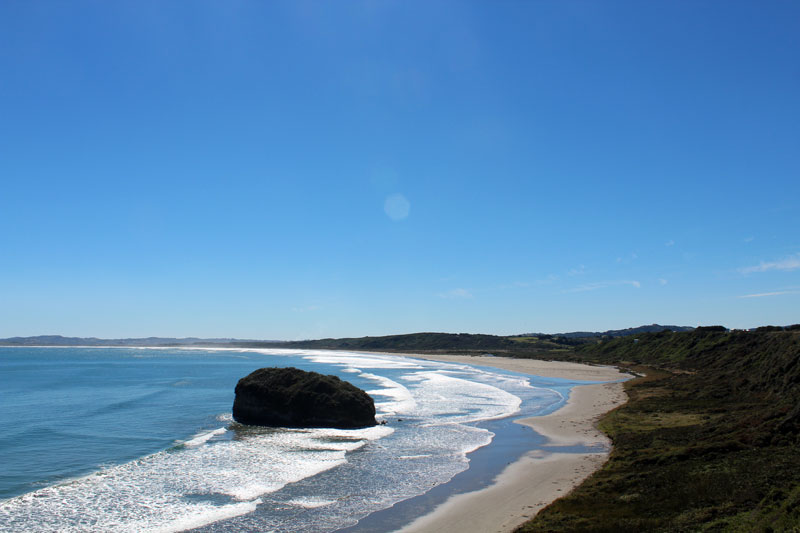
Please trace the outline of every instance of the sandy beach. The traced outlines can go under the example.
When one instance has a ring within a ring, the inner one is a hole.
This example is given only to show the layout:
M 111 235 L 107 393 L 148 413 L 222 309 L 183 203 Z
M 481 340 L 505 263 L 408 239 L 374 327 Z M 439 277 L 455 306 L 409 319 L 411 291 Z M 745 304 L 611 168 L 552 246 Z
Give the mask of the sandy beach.
M 421 517 L 400 530 L 405 533 L 434 531 L 448 533 L 480 533 L 512 531 L 554 500 L 566 494 L 603 465 L 608 453 L 549 453 L 538 450 L 532 450 L 503 471 L 489 488 L 453 496 L 429 514 Z M 557 411 L 548 415 L 517 420 L 517 423 L 528 425 L 555 445 L 583 444 L 588 445 L 609 444 L 608 439 L 594 426 L 601 415 L 624 403 L 627 399 L 621 383 L 599 383 L 574 387 L 566 405 Z M 592 366 L 573 363 L 481 356 L 437 355 L 408 355 L 417 358 L 485 366 L 542 376 L 602 382 L 630 377 L 611 367 Z

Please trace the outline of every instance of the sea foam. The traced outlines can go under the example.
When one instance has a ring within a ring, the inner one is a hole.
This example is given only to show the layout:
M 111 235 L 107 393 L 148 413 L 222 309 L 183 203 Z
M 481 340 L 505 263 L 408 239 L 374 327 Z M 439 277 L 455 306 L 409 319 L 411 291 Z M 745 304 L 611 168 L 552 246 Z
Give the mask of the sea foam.
M 46 488 L 0 503 L 0 525 L 4 530 L 47 531 L 177 531 L 252 512 L 261 501 L 260 497 L 279 490 L 285 486 L 343 464 L 347 452 L 360 448 L 368 442 L 391 434 L 394 429 L 384 426 L 355 430 L 320 429 L 294 430 L 245 427 L 237 424 L 230 430 L 222 428 L 195 437 L 178 449 L 161 452 L 124 464 L 110 467 L 64 484 Z M 226 433 L 232 433 L 232 438 L 215 440 Z

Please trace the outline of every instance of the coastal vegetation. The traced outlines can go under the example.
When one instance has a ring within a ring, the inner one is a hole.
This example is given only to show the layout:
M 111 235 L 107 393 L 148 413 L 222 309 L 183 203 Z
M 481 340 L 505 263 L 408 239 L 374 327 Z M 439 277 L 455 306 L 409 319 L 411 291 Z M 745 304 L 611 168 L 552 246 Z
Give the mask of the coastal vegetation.
M 760 328 L 755 331 L 727 331 L 723 328 L 701 328 L 685 333 L 662 332 L 609 340 L 577 349 L 564 359 L 625 366 L 640 376 L 624 384 L 630 399 L 627 404 L 605 415 L 599 427 L 611 437 L 614 447 L 607 464 L 566 497 L 552 503 L 518 531 L 522 532 L 545 531 L 731 531 L 744 532 L 797 531 L 800 526 L 800 331 L 796 328 Z

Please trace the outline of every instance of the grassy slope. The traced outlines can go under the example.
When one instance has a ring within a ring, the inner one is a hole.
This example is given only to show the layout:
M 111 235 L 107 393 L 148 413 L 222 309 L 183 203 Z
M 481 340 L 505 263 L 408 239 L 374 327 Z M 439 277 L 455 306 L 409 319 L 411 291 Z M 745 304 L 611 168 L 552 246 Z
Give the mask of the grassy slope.
M 606 364 L 627 364 L 647 374 L 625 384 L 631 401 L 605 416 L 600 427 L 610 435 L 615 445 L 607 465 L 566 497 L 553 503 L 519 531 L 800 531 L 800 340 L 800 331 L 772 332 L 718 332 L 702 330 L 688 333 L 641 334 L 637 343 L 633 338 L 618 339 L 578 349 L 570 358 Z

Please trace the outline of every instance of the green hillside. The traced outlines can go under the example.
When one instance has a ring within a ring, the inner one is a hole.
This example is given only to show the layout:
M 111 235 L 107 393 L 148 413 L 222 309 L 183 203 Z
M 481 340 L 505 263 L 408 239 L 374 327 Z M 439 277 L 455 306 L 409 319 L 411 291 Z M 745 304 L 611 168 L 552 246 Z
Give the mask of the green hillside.
M 798 531 L 800 527 L 800 331 L 765 328 L 750 332 L 738 331 L 728 332 L 721 328 L 701 328 L 689 333 L 651 333 L 584 346 L 569 355 L 569 359 L 595 363 L 624 365 L 644 375 L 625 384 L 631 401 L 605 416 L 600 427 L 612 437 L 614 447 L 607 465 L 569 495 L 546 508 L 519 531 L 738 531 Z
M 514 357 L 546 357 L 551 351 L 570 351 L 575 347 L 595 340 L 589 339 L 573 339 L 548 335 L 540 337 L 509 337 L 492 335 L 459 333 L 460 334 L 423 332 L 410 334 L 369 337 L 311 340 L 276 343 L 260 342 L 238 343 L 238 345 L 252 347 L 269 347 L 315 349 L 327 349 L 369 351 L 380 351 L 404 353 L 455 353 L 476 355 L 488 353 Z

